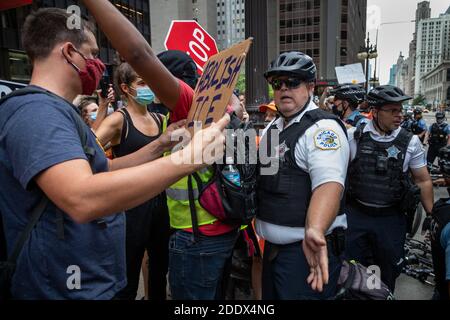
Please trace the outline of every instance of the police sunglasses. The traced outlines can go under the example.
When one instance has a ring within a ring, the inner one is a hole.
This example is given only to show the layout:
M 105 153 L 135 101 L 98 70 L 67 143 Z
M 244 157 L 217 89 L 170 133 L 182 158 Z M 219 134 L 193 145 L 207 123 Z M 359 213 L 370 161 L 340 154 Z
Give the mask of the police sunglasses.
M 272 86 L 273 90 L 281 90 L 283 83 L 289 89 L 295 89 L 299 87 L 304 81 L 301 80 L 297 78 L 290 78 L 286 79 L 274 79 L 270 81 L 270 85 Z

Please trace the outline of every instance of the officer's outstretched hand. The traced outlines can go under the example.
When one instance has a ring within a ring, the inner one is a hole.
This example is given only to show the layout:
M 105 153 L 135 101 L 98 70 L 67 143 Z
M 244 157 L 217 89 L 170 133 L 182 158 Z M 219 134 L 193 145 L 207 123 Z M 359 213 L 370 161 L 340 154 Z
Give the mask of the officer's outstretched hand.
M 310 274 L 306 281 L 310 284 L 313 290 L 321 292 L 323 291 L 323 286 L 327 284 L 329 276 L 328 269 L 328 262 L 327 247 L 325 238 L 324 234 L 320 231 L 312 228 L 307 228 L 305 234 L 305 238 L 302 244 L 304 253 L 308 263 L 310 267 Z

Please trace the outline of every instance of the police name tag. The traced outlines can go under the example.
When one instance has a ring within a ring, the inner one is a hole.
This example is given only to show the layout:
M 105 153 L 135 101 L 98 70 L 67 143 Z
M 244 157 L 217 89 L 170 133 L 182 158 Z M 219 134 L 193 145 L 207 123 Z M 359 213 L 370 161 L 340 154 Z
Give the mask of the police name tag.
M 320 149 L 323 150 L 336 150 L 340 148 L 341 146 L 340 142 L 339 137 L 333 130 L 321 130 L 316 133 L 316 134 L 314 138 L 315 146 Z

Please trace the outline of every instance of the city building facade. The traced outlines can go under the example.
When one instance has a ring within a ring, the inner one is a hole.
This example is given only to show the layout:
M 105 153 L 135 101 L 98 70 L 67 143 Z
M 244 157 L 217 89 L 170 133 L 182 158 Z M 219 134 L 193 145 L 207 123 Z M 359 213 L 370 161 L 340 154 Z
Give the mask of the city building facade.
M 21 45 L 21 30 L 26 17 L 32 10 L 45 7 L 55 7 L 67 10 L 70 6 L 75 5 L 79 6 L 81 15 L 87 17 L 87 10 L 80 3 L 80 1 L 66 0 L 35 0 L 31 5 L 23 6 L 18 8 L 0 11 L 0 23 L 1 27 L 0 36 L 0 79 L 10 81 L 27 83 L 30 79 L 31 73 L 31 65 L 28 58 Z M 149 42 L 151 41 L 150 16 L 148 0 L 111 0 L 116 6 L 134 25 Z M 112 74 L 113 65 L 119 63 L 119 58 L 116 52 L 111 46 L 103 33 L 98 30 L 96 36 L 100 51 L 99 55 L 102 60 L 107 66 L 108 74 Z
M 450 60 L 446 60 L 448 61 L 444 61 L 427 73 L 423 75 L 421 80 L 422 86 L 422 90 L 428 104 L 430 104 L 435 108 L 443 105 L 450 106 Z
M 245 0 L 217 0 L 217 39 L 219 50 L 225 49 L 245 39 Z
M 151 43 L 155 52 L 158 53 L 166 50 L 164 44 L 165 39 L 173 20 L 196 20 L 213 38 L 217 39 L 217 17 L 216 2 L 209 0 L 149 0 L 150 4 L 150 15 L 152 35 Z
M 445 13 L 436 18 L 424 19 L 419 22 L 417 37 L 416 64 L 415 83 L 415 95 L 424 94 L 422 83 L 423 75 L 427 74 L 445 61 L 450 60 L 450 14 Z
M 396 81 L 397 65 L 395 64 L 390 68 L 389 85 L 395 86 L 396 85 Z
M 408 78 L 407 93 L 414 96 L 415 88 L 416 61 L 417 39 L 418 27 L 421 20 L 427 19 L 431 17 L 431 10 L 429 1 L 423 1 L 418 3 L 415 16 L 415 30 L 413 35 L 413 39 L 410 43 L 409 48 L 409 62 L 408 66 L 409 70 Z
M 408 94 L 409 86 L 409 58 L 405 58 L 402 53 L 401 51 L 398 60 L 396 66 L 395 85 L 405 92 L 407 94 Z
M 318 81 L 327 85 L 336 83 L 335 67 L 358 62 L 357 55 L 364 44 L 366 30 L 367 0 L 342 0 L 338 1 L 330 0 L 279 0 L 279 30 L 280 52 L 295 50 L 304 52 L 312 57 L 318 66 Z

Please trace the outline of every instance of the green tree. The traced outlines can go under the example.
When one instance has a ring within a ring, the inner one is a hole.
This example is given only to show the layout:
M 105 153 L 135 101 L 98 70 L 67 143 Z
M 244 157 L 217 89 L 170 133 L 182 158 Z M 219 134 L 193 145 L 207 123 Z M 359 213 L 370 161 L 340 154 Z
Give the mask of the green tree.
M 268 92 L 269 98 L 270 100 L 274 100 L 274 91 L 271 85 L 268 85 Z
M 414 107 L 416 105 L 422 105 L 423 107 L 426 103 L 426 98 L 421 94 L 419 94 L 416 98 L 415 97 L 412 103 Z
M 245 73 L 241 73 L 239 76 L 236 87 L 236 90 L 238 90 L 240 94 L 245 93 L 246 89 L 245 78 Z

